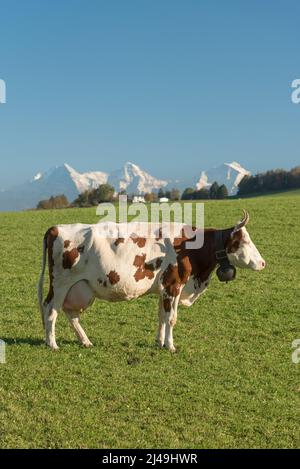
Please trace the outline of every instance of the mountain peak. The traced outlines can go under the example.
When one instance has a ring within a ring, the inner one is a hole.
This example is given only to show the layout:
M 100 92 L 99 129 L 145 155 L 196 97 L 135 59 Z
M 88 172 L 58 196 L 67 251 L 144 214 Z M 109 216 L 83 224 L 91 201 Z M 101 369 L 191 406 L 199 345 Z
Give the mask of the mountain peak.
M 77 171 L 68 164 L 66 163 L 65 163 L 61 166 L 64 167 L 68 172 L 73 173 L 77 173 Z
M 216 180 L 220 185 L 225 184 L 230 195 L 235 194 L 239 183 L 245 175 L 251 174 L 237 162 L 225 163 L 217 167 L 201 172 L 201 177 L 183 181 L 174 180 L 168 181 L 156 178 L 140 168 L 139 166 L 129 161 L 127 161 L 121 168 L 108 174 L 100 171 L 94 171 L 81 173 L 76 170 L 67 163 L 54 167 L 43 173 L 39 172 L 30 180 L 19 186 L 6 190 L 0 191 L 0 210 L 7 211 L 30 209 L 35 207 L 40 200 L 46 199 L 52 196 L 64 194 L 71 203 L 77 197 L 79 193 L 97 188 L 101 184 L 108 183 L 112 185 L 117 192 L 124 190 L 130 195 L 140 195 L 154 191 L 157 191 L 162 188 L 171 190 L 173 187 L 183 190 L 187 187 L 195 187 L 199 189 L 203 187 L 209 187 Z
M 196 184 L 197 189 L 205 188 L 209 188 L 214 181 L 218 182 L 219 186 L 220 185 L 224 184 L 227 188 L 229 195 L 233 195 L 237 192 L 239 184 L 245 175 L 251 175 L 250 171 L 243 168 L 238 162 L 234 161 L 230 163 L 224 163 L 221 165 L 210 169 L 206 171 L 201 172 L 200 178 Z
M 167 181 L 157 179 L 141 169 L 139 166 L 129 161 L 127 161 L 121 169 L 112 172 L 108 177 L 108 183 L 112 185 L 117 190 L 125 190 L 129 194 L 133 194 L 138 195 L 157 190 L 162 187 L 164 187 L 167 185 Z

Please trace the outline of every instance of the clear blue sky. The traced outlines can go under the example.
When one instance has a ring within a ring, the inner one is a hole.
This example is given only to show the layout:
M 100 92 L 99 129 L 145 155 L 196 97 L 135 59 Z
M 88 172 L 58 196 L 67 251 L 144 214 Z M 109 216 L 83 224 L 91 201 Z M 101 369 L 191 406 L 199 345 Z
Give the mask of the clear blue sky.
M 0 78 L 7 82 L 7 103 L 0 106 L 0 188 L 22 181 L 37 172 L 65 162 L 79 170 L 114 170 L 129 159 L 158 177 L 189 177 L 206 168 L 235 159 L 253 172 L 275 167 L 290 167 L 300 164 L 300 105 L 291 104 L 291 81 L 300 77 L 300 1 L 192 0 L 41 0 L 0 0 Z

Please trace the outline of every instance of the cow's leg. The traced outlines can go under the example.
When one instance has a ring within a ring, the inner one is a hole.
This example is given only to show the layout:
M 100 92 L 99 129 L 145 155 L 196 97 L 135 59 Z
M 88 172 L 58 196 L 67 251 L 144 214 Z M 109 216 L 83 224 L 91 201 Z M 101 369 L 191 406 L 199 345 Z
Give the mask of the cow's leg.
M 44 319 L 46 338 L 46 343 L 52 350 L 56 350 L 60 347 L 57 346 L 55 334 L 55 327 L 57 316 L 59 311 L 62 307 L 65 297 L 68 291 L 68 288 L 59 290 L 54 289 L 50 298 L 49 293 L 43 307 L 44 315 Z
M 163 309 L 163 304 L 161 296 L 159 300 L 158 317 L 158 327 L 157 336 L 156 340 L 158 345 L 162 348 L 164 346 L 165 336 L 165 313 Z
M 57 346 L 55 335 L 55 325 L 58 313 L 57 309 L 55 309 L 53 305 L 53 301 L 51 301 L 51 303 L 47 305 L 44 305 L 44 319 L 46 338 L 46 343 L 52 350 L 56 350 L 60 347 Z
M 160 303 L 159 329 L 159 337 L 158 341 L 160 346 L 164 346 L 170 350 L 171 352 L 175 352 L 175 349 L 173 341 L 173 327 L 175 326 L 177 318 L 177 311 L 179 300 L 180 295 L 174 296 L 170 296 L 164 291 Z
M 165 337 L 164 346 L 170 350 L 171 352 L 175 352 L 176 350 L 174 346 L 173 339 L 173 329 L 176 323 L 177 319 L 177 311 L 179 299 L 179 297 L 170 297 L 164 302 L 168 304 L 166 306 L 165 304 L 166 312 L 165 310 L 166 320 Z M 169 307 L 170 311 L 167 311 Z
M 80 324 L 80 313 L 76 311 L 68 311 L 64 310 L 69 320 L 71 326 L 78 338 L 82 345 L 86 346 L 84 347 L 89 347 L 93 345 L 88 338 L 85 332 Z
M 162 306 L 161 306 L 163 321 L 165 325 L 165 329 L 164 346 L 174 353 L 175 349 L 173 339 L 173 327 L 175 326 L 177 318 L 177 311 L 181 292 L 189 277 L 190 273 L 189 269 L 181 262 L 179 266 L 175 260 L 174 264 L 170 263 L 167 268 L 161 272 L 159 287 L 160 295 L 162 299 Z M 171 254 L 170 262 L 173 254 L 174 257 L 175 250 Z

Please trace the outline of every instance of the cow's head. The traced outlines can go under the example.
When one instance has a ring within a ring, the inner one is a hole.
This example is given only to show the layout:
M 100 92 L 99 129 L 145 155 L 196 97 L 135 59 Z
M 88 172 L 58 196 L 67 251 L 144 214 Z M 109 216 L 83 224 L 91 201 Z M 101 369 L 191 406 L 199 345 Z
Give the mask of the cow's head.
M 249 268 L 253 270 L 258 271 L 264 269 L 266 263 L 260 254 L 258 250 L 252 241 L 245 227 L 249 220 L 249 214 L 244 209 L 244 216 L 242 220 L 235 226 L 231 234 L 230 240 L 227 246 L 227 255 L 230 262 L 233 265 L 240 268 Z

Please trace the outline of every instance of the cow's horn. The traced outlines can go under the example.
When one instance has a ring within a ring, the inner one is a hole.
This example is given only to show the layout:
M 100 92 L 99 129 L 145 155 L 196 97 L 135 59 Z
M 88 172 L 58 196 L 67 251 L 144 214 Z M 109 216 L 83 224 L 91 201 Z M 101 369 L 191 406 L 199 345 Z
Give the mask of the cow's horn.
M 234 231 L 235 232 L 239 230 L 243 227 L 248 224 L 250 218 L 249 213 L 245 210 L 243 208 L 244 215 L 242 220 L 235 226 Z

